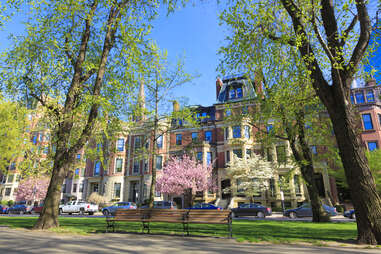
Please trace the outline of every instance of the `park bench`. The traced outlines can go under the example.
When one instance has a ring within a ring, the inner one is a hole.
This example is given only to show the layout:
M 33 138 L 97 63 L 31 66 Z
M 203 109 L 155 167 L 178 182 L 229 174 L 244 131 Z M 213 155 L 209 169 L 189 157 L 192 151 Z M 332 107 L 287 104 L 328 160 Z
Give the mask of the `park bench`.
M 231 239 L 232 235 L 232 222 L 231 211 L 229 210 L 202 210 L 192 209 L 188 211 L 187 216 L 187 223 L 186 225 L 187 235 L 189 235 L 189 224 L 222 224 L 227 225 L 228 235 Z
M 232 225 L 231 210 L 199 210 L 193 209 L 189 210 L 185 209 L 118 209 L 116 212 L 114 217 L 106 217 L 107 226 L 106 227 L 106 231 L 107 233 L 109 228 L 113 228 L 113 232 L 115 232 L 115 221 L 138 222 L 142 222 L 142 233 L 145 229 L 150 234 L 150 222 L 181 223 L 183 226 L 183 232 L 189 234 L 189 224 L 224 224 L 228 226 L 228 231 L 229 237 L 232 237 Z
M 107 216 L 106 219 L 106 224 L 107 222 L 106 229 L 106 233 L 107 233 L 109 228 L 112 228 L 114 233 L 115 231 L 115 222 L 117 221 L 136 222 L 141 222 L 143 218 L 142 219 L 143 214 L 141 210 L 142 209 L 117 209 L 115 213 L 115 216 Z

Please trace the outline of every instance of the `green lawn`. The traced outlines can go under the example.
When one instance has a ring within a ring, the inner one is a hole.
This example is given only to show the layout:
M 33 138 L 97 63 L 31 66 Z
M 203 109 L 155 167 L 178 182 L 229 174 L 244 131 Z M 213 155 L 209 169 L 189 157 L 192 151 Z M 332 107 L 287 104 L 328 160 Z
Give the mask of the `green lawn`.
M 233 223 L 233 237 L 240 241 L 248 241 L 252 242 L 265 241 L 278 243 L 305 242 L 309 242 L 317 244 L 327 241 L 332 241 L 342 243 L 354 242 L 356 235 L 356 223 L 326 223 L 316 224 L 309 222 L 285 221 L 273 221 L 259 220 L 255 221 L 241 220 L 235 220 Z M 105 232 L 105 227 L 106 223 L 104 218 L 80 218 L 60 217 L 61 228 L 53 230 L 57 232 L 64 232 L 84 234 Z M 190 225 L 191 235 L 196 235 L 200 236 L 205 235 L 221 237 L 227 237 L 227 226 L 223 225 Z M 31 228 L 36 220 L 36 217 L 0 217 L 0 225 L 18 228 Z M 177 234 L 182 235 L 182 224 L 151 223 L 151 233 L 156 234 Z M 117 232 L 141 232 L 141 223 L 117 223 Z

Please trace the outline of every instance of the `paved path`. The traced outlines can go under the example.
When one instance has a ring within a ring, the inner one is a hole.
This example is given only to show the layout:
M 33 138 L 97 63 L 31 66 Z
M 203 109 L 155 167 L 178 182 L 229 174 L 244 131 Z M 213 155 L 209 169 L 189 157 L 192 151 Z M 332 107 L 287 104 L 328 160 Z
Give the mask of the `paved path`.
M 203 238 L 195 237 L 168 236 L 156 235 L 124 234 L 96 234 L 88 236 L 65 234 L 58 234 L 47 232 L 18 229 L 11 229 L 4 227 L 0 227 L 0 253 L 14 254 L 53 253 L 124 253 L 153 253 L 157 254 L 178 253 L 188 253 L 192 254 L 205 253 L 219 253 L 226 254 L 239 253 L 280 254 L 284 253 L 293 254 L 300 254 L 304 253 L 313 254 L 318 254 L 327 253 L 338 254 L 381 253 L 381 249 L 363 249 L 343 247 L 323 247 L 294 245 L 252 244 L 238 243 L 232 239 L 226 239 L 207 237 Z

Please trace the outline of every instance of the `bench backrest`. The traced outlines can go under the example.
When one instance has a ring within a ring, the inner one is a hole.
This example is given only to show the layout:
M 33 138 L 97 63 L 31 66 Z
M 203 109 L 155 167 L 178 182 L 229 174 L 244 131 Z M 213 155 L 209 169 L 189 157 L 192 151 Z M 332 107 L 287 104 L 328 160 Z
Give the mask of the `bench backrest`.
M 212 223 L 219 223 L 223 224 L 228 223 L 231 219 L 230 215 L 232 211 L 228 210 L 204 210 L 190 209 L 187 218 L 188 222 L 192 223 L 202 222 L 214 224 Z
M 150 221 L 167 222 L 183 222 L 186 216 L 187 210 L 181 209 L 142 209 L 143 214 L 144 212 L 144 217 L 145 219 L 149 219 Z
M 140 221 L 142 217 L 142 214 L 141 209 L 117 209 L 115 213 L 115 219 L 118 220 L 128 219 L 132 220 L 135 219 L 138 221 Z

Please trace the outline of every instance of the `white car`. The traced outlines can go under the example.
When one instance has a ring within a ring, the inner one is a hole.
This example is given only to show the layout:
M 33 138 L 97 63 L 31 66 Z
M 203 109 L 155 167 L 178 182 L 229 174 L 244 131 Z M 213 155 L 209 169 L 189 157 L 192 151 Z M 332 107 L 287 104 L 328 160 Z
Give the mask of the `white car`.
M 60 205 L 59 208 L 59 212 L 60 214 L 64 213 L 68 213 L 69 215 L 73 213 L 78 213 L 82 215 L 86 213 L 90 214 L 88 215 L 93 215 L 94 213 L 98 211 L 98 205 L 79 200 L 75 200 L 77 201 L 71 201 L 64 205 Z

